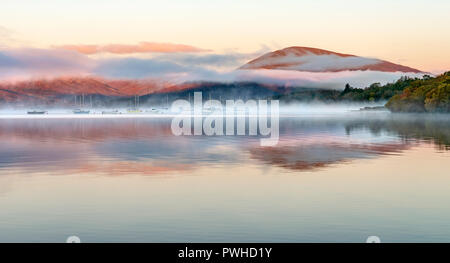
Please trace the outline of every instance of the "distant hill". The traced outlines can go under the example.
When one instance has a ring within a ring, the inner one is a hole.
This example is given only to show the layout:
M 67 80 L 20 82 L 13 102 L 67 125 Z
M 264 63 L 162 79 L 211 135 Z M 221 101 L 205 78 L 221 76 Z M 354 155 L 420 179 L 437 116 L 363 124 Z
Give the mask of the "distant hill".
M 154 81 L 147 80 L 143 81 L 133 80 L 108 80 L 100 78 L 88 77 L 64 77 L 66 78 L 43 79 L 16 82 L 12 83 L 0 83 L 0 98 L 4 101 L 17 101 L 33 99 L 38 99 L 42 100 L 51 99 L 58 96 L 65 95 L 79 95 L 83 94 L 88 95 L 119 96 L 129 96 L 137 94 L 144 94 L 156 92 L 162 89 L 170 89 L 170 85 Z
M 140 103 L 165 104 L 168 96 L 173 100 L 180 98 L 186 99 L 196 91 L 200 91 L 204 93 L 204 98 L 207 99 L 211 96 L 215 99 L 235 99 L 239 98 L 246 99 L 267 98 L 286 91 L 286 88 L 249 82 L 224 83 L 210 82 L 193 82 L 178 84 L 173 84 L 148 80 L 110 80 L 99 78 L 88 77 L 59 78 L 43 80 L 34 80 L 0 84 L 0 106 L 17 105 L 27 106 L 28 105 L 41 105 L 50 107 L 71 106 L 75 106 L 80 103 L 83 97 L 85 104 L 93 104 L 93 106 L 114 106 L 126 104 L 134 100 L 134 96 L 140 96 Z
M 420 70 L 382 60 L 373 58 L 360 57 L 355 55 L 345 54 L 315 48 L 294 46 L 268 53 L 261 56 L 238 68 L 242 70 L 249 69 L 266 69 L 289 70 L 312 72 L 329 72 L 352 71 L 365 71 L 367 70 L 385 72 L 400 72 L 421 73 Z
M 0 101 L 4 104 L 26 105 L 33 104 L 52 105 L 59 106 L 72 104 L 82 96 L 93 98 L 97 101 L 113 101 L 121 98 L 134 97 L 136 94 L 140 96 L 150 94 L 173 92 L 185 89 L 189 89 L 193 86 L 188 83 L 180 85 L 176 85 L 160 81 L 150 80 L 110 80 L 102 78 L 92 77 L 63 77 L 65 78 L 43 79 L 4 83 L 0 83 Z

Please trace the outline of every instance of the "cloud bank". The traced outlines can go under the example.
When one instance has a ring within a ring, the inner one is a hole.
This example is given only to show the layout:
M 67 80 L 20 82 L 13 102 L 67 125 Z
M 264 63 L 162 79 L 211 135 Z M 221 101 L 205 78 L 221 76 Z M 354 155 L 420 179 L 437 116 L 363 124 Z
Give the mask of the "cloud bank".
M 347 82 L 355 87 L 365 87 L 375 82 L 385 83 L 395 81 L 402 76 L 419 77 L 423 74 L 418 74 L 399 72 L 361 71 L 319 72 L 308 72 L 295 70 L 276 70 L 272 69 L 244 70 L 234 70 L 255 54 L 232 53 L 222 54 L 196 54 L 190 53 L 160 54 L 150 58 L 141 58 L 117 56 L 110 58 L 94 58 L 76 51 L 57 48 L 53 49 L 29 49 L 14 49 L 0 50 L 0 80 L 12 81 L 33 78 L 50 78 L 64 76 L 96 76 L 113 79 L 144 79 L 149 78 L 178 83 L 194 81 L 207 81 L 226 82 L 247 81 L 279 85 L 339 89 L 343 89 Z M 327 56 L 324 60 L 320 60 L 310 67 L 321 69 L 334 59 Z M 368 62 L 364 60 L 346 61 L 346 66 L 350 64 L 358 65 Z
M 293 70 L 274 70 L 261 69 L 257 70 L 243 70 L 237 73 L 237 81 L 251 81 L 285 86 L 317 88 L 336 89 L 340 90 L 344 88 L 347 83 L 354 87 L 363 88 L 367 87 L 372 84 L 377 82 L 383 85 L 387 83 L 394 82 L 403 76 L 413 77 L 423 77 L 423 73 L 386 72 L 365 70 L 367 71 L 355 71 L 325 72 L 305 72 Z
M 269 57 L 253 62 L 242 67 L 243 69 L 250 68 L 270 68 L 275 67 L 276 69 L 287 70 L 308 71 L 312 72 L 335 71 L 350 69 L 356 69 L 365 66 L 372 65 L 382 62 L 377 59 L 353 56 L 339 56 L 335 54 L 319 55 L 315 55 L 315 54 L 299 56 L 295 54 L 288 54 L 284 56 Z

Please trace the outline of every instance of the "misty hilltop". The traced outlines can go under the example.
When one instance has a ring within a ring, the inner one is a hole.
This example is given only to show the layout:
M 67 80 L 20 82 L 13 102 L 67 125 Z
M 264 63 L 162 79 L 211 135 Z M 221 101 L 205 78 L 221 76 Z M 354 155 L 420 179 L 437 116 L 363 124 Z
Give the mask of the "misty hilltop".
M 399 72 L 422 73 L 420 70 L 378 59 L 362 57 L 348 54 L 344 54 L 316 48 L 295 46 L 267 53 L 243 65 L 240 69 L 265 69 L 290 70 L 312 72 L 329 72 L 352 71 L 364 71 Z
M 397 86 L 396 90 L 385 89 L 389 83 L 393 83 L 404 77 L 411 79 L 421 78 L 425 73 L 420 70 L 378 59 L 358 56 L 309 47 L 290 47 L 271 52 L 254 59 L 234 71 L 222 73 L 201 70 L 203 74 L 197 75 L 181 66 L 176 73 L 169 70 L 173 67 L 166 67 L 168 71 L 155 77 L 141 78 L 112 78 L 89 72 L 53 77 L 34 78 L 17 81 L 0 81 L 0 102 L 4 105 L 28 105 L 32 104 L 55 105 L 70 105 L 77 101 L 77 96 L 88 96 L 98 105 L 113 105 L 134 96 L 141 96 L 143 101 L 154 101 L 167 96 L 163 94 L 171 94 L 173 98 L 184 97 L 195 91 L 205 91 L 210 95 L 223 98 L 254 98 L 275 97 L 288 100 L 328 100 L 332 101 L 349 100 L 372 101 L 387 100 L 403 91 L 403 85 Z M 129 61 L 119 68 L 115 68 L 112 72 L 132 71 L 136 69 L 140 72 L 153 71 L 142 58 L 137 66 Z M 343 91 L 347 83 L 354 89 L 350 93 Z M 4 67 L 19 70 L 11 64 L 6 61 Z M 38 60 L 48 59 L 48 53 L 44 53 Z M 191 76 L 187 80 L 173 77 L 175 76 Z M 82 57 L 89 60 L 89 64 L 96 64 L 92 58 Z M 372 93 L 375 89 L 377 95 L 369 94 L 367 87 Z M 79 53 L 77 56 L 86 56 Z M 23 60 L 27 57 L 18 57 Z M 52 61 L 58 61 L 55 57 Z

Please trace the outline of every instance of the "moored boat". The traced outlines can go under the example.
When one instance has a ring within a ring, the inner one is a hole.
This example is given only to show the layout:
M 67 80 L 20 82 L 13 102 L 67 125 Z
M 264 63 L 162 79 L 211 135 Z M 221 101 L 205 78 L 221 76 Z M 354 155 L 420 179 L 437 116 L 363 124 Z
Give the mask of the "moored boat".
M 27 114 L 32 115 L 38 115 L 47 114 L 47 111 L 42 111 L 35 110 L 31 111 L 28 111 Z
M 75 109 L 74 111 L 73 109 L 73 113 L 76 114 L 89 114 L 90 112 L 90 110 Z
M 131 114 L 142 113 L 142 110 L 134 108 L 130 109 L 129 110 L 128 108 L 127 113 Z
M 121 113 L 117 110 L 113 110 L 109 111 L 102 111 L 102 114 L 119 114 Z

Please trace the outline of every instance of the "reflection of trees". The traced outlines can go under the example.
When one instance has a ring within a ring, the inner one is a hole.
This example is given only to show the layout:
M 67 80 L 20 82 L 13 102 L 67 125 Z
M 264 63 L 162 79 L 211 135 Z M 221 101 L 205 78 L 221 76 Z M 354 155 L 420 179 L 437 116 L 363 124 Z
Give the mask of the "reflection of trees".
M 347 134 L 351 134 L 354 131 L 360 129 L 369 129 L 372 134 L 377 135 L 383 132 L 389 132 L 401 136 L 404 140 L 417 139 L 434 142 L 440 149 L 450 150 L 450 126 L 449 115 L 424 115 L 398 116 L 393 115 L 393 117 L 388 119 L 362 120 L 356 120 L 345 123 L 345 127 Z
M 282 119 L 280 126 L 280 141 L 276 147 L 250 147 L 249 151 L 251 158 L 276 166 L 298 171 L 313 170 L 358 159 L 375 158 L 382 155 L 398 154 L 402 151 L 416 145 L 415 141 L 430 141 L 441 150 L 450 150 L 450 121 L 447 115 L 415 114 L 391 114 L 370 114 L 334 116 L 330 118 L 294 118 Z M 382 139 L 380 140 L 364 139 L 367 133 Z M 347 135 L 353 136 L 342 136 L 343 128 Z M 391 136 L 400 137 L 400 141 L 392 138 Z M 386 138 L 387 134 L 391 135 Z
M 391 143 L 369 144 L 330 142 L 324 143 L 319 140 L 315 143 L 308 143 L 304 144 L 297 141 L 285 142 L 275 147 L 259 147 L 249 148 L 250 157 L 268 164 L 293 170 L 303 171 L 304 170 L 313 170 L 329 166 L 334 164 L 343 163 L 357 159 L 362 159 L 373 158 L 382 155 L 396 154 L 410 147 L 409 143 Z

